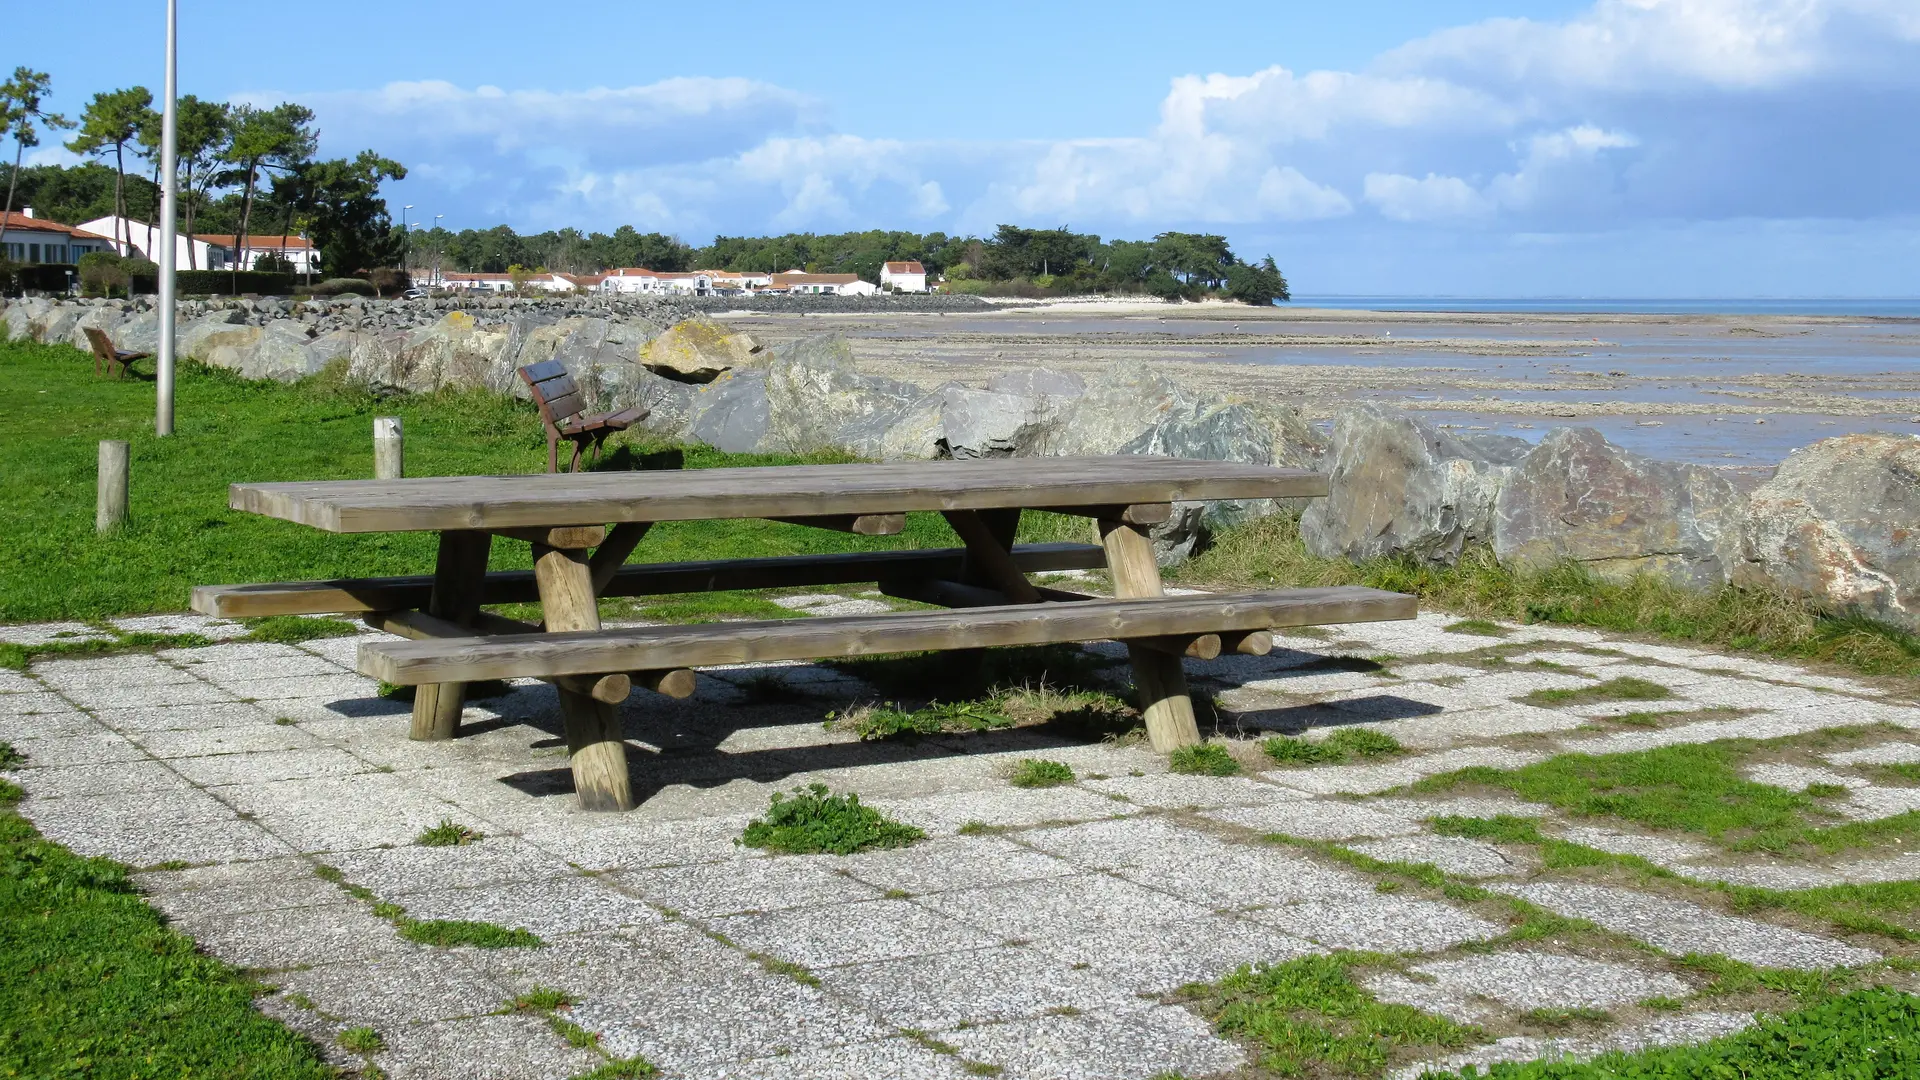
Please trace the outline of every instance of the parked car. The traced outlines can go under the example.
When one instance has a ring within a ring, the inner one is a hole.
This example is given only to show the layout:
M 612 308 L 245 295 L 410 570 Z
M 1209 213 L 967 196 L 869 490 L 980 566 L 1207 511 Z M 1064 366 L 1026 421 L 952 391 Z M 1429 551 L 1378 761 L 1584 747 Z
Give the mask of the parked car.
M 430 296 L 429 290 L 417 287 L 405 290 L 402 294 L 402 299 L 413 300 L 424 299 Z

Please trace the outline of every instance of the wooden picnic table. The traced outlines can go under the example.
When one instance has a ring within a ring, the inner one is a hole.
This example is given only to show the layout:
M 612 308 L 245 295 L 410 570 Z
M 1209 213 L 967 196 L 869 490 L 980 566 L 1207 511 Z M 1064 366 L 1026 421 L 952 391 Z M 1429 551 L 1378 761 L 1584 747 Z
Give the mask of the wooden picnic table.
M 691 691 L 693 666 L 760 660 L 1119 637 L 1127 641 L 1149 738 L 1162 751 L 1200 741 L 1180 658 L 1220 651 L 1222 638 L 1252 652 L 1262 620 L 1333 621 L 1412 617 L 1412 599 L 1360 588 L 1175 601 L 1164 594 L 1148 530 L 1169 519 L 1174 502 L 1325 496 L 1327 477 L 1313 472 L 1241 463 L 1131 456 L 1104 458 L 1042 458 L 655 471 L 234 484 L 231 507 L 339 533 L 438 531 L 438 556 L 432 576 L 197 588 L 194 608 L 215 615 L 352 612 L 414 641 L 361 646 L 362 672 L 414 685 L 413 738 L 451 738 L 458 733 L 464 681 L 531 674 L 556 683 L 578 792 L 588 808 L 625 809 L 633 804 L 616 703 L 634 682 L 672 694 Z M 968 610 L 807 620 L 807 634 L 779 623 L 721 624 L 670 634 L 601 630 L 597 601 L 601 596 L 879 580 L 887 593 Z M 654 522 L 764 518 L 868 535 L 895 535 L 911 511 L 942 512 L 964 547 L 949 551 L 859 553 L 666 565 L 625 565 Z M 1101 545 L 1014 545 L 1022 511 L 1042 510 L 1096 519 Z M 1034 586 L 1027 572 L 1102 564 L 1111 572 L 1116 600 L 1103 601 Z M 485 570 L 495 536 L 531 543 L 533 574 Z M 537 597 L 544 617 L 539 627 L 487 614 L 481 606 Z M 673 666 L 626 673 L 623 665 L 661 657 Z M 1045 620 L 1028 604 L 1075 611 Z

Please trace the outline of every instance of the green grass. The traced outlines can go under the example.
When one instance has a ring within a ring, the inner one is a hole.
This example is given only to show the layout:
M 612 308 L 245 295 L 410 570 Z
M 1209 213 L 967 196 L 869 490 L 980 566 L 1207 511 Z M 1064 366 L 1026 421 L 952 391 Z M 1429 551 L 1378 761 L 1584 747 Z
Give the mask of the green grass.
M 28 760 L 27 756 L 19 751 L 12 744 L 0 740 L 0 770 L 15 770 L 25 765 Z
M 1521 1019 L 1529 1025 L 1557 1030 L 1582 1025 L 1609 1023 L 1613 1018 L 1611 1014 L 1601 1009 L 1586 1007 L 1569 1008 L 1537 1008 L 1521 1013 Z
M 384 1038 L 373 1028 L 366 1025 L 343 1030 L 337 1037 L 338 1043 L 345 1049 L 353 1053 L 366 1054 L 377 1053 L 385 1048 Z
M 41 838 L 11 807 L 20 789 L 0 780 L 0 973 L 0 1076 L 110 1080 L 183 1077 L 261 1080 L 322 1080 L 336 1075 L 311 1043 L 256 1011 L 251 1001 L 260 988 L 229 967 L 196 951 L 190 939 L 167 928 L 133 888 L 124 866 L 102 859 L 85 859 Z
M 1224 745 L 1210 742 L 1178 748 L 1170 754 L 1168 761 L 1170 771 L 1182 774 L 1216 776 L 1234 775 L 1241 771 L 1241 766 Z
M 1351 967 L 1380 959 L 1360 954 L 1337 953 L 1329 956 L 1309 956 L 1279 964 L 1242 968 L 1206 992 L 1202 1004 L 1222 1034 L 1243 1037 L 1255 1045 L 1260 1067 L 1283 1076 L 1377 1076 L 1389 1066 L 1416 1053 L 1431 1054 L 1483 1042 L 1482 1032 L 1404 1005 L 1380 1003 L 1351 978 Z
M 991 701 L 960 701 L 931 704 L 921 709 L 903 710 L 890 701 L 881 705 L 828 714 L 828 728 L 852 732 L 864 740 L 908 738 L 947 733 L 963 733 L 1013 727 L 1013 720 L 995 708 Z
M 486 922 L 455 920 L 416 920 L 406 917 L 397 926 L 402 937 L 415 943 L 443 947 L 463 946 L 492 949 L 499 948 L 535 948 L 544 946 L 543 939 L 523 928 L 509 928 Z
M 1669 698 L 1673 694 L 1669 688 L 1637 677 L 1628 676 L 1611 679 L 1589 686 L 1575 688 L 1535 690 L 1519 699 L 1529 704 L 1548 706 L 1581 704 L 1605 701 L 1653 701 Z
M 1042 788 L 1059 786 L 1073 783 L 1076 777 L 1070 766 L 1056 761 L 1028 758 L 1018 762 L 1009 780 L 1013 786 L 1024 788 Z
M 742 845 L 793 854 L 827 853 L 846 855 L 865 850 L 902 847 L 926 838 L 922 830 L 892 820 L 859 802 L 857 794 L 832 795 L 825 785 L 816 783 L 787 794 L 774 793 L 767 815 L 749 823 L 739 840 Z
M 1743 1080 L 1889 1080 L 1920 1075 L 1920 997 L 1885 988 L 1871 988 L 1833 997 L 1782 1016 L 1762 1016 L 1754 1027 L 1698 1045 L 1654 1048 L 1630 1053 L 1608 1053 L 1586 1063 L 1540 1061 L 1522 1064 L 1503 1064 L 1429 1076 L 1494 1077 L 1503 1080 L 1687 1080 L 1722 1077 Z
M 1270 737 L 1261 743 L 1262 750 L 1276 762 L 1286 765 L 1312 765 L 1344 763 L 1354 758 L 1369 759 L 1393 755 L 1403 751 L 1401 744 L 1391 736 L 1365 728 L 1342 728 L 1331 733 L 1324 739 L 1317 742 L 1285 736 Z
M 1210 586 L 1282 587 L 1357 584 L 1419 595 L 1423 609 L 1448 611 L 1467 619 L 1576 625 L 1803 660 L 1833 663 L 1867 675 L 1920 676 L 1920 635 L 1852 612 L 1830 612 L 1807 600 L 1761 589 L 1694 590 L 1646 576 L 1623 582 L 1603 579 L 1571 562 L 1539 573 L 1502 568 L 1487 547 L 1469 548 L 1455 567 L 1437 567 L 1400 559 L 1383 559 L 1360 564 L 1310 555 L 1299 537 L 1297 519 L 1275 515 L 1222 532 L 1213 548 L 1169 574 L 1175 581 Z
M 453 821 L 449 818 L 443 818 L 438 824 L 423 831 L 415 842 L 418 846 L 433 847 L 466 846 L 484 839 L 484 834 Z
M 508 1008 L 517 1012 L 549 1012 L 577 1004 L 576 1000 L 567 991 L 541 985 L 537 985 L 529 991 L 516 997 L 509 1003 Z
M 1448 625 L 1444 629 L 1448 632 L 1498 638 L 1508 636 L 1509 630 L 1490 620 L 1474 618 L 1457 621 Z

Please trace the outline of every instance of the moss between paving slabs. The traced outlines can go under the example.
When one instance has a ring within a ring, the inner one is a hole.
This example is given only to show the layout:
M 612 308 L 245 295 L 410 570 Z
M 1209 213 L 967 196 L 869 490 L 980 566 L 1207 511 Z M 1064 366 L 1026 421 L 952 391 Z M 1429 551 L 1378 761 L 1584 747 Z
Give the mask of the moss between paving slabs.
M 0 1076 L 102 1080 L 160 1077 L 218 1077 L 266 1080 L 319 1080 L 335 1075 L 310 1042 L 256 1011 L 251 1002 L 259 988 L 233 969 L 198 952 L 187 937 L 169 929 L 135 891 L 123 866 L 103 859 L 85 859 L 43 839 L 11 806 L 21 791 L 0 780 L 0 973 Z
M 352 897 L 370 905 L 373 914 L 391 923 L 404 939 L 420 944 L 441 947 L 465 946 L 479 948 L 543 948 L 546 942 L 525 928 L 510 928 L 487 922 L 460 920 L 419 920 L 409 915 L 403 906 L 380 900 L 371 890 L 346 880 L 338 868 L 319 864 L 315 869 L 315 875 L 338 886 Z

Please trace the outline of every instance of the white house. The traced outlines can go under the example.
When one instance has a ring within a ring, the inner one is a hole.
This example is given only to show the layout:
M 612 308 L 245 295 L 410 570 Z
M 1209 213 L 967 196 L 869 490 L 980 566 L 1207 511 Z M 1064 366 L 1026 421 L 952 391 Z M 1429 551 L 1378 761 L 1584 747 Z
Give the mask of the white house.
M 440 284 L 444 288 L 461 291 L 490 292 L 507 292 L 513 290 L 515 285 L 512 274 L 504 273 L 452 271 L 442 273 Z
M 828 295 L 872 295 L 880 291 L 877 286 L 852 274 L 810 274 L 795 270 L 771 275 L 770 288 L 791 294 Z
M 114 246 L 110 238 L 80 227 L 71 226 L 35 217 L 32 208 L 26 207 L 20 211 L 4 215 L 4 249 L 0 254 L 12 262 L 26 264 L 75 264 L 82 255 L 96 251 L 111 251 Z
M 133 256 L 158 261 L 159 225 L 110 215 L 84 223 L 79 227 L 114 240 L 112 246 L 121 256 Z M 176 269 L 226 269 L 229 265 L 229 248 L 216 248 L 203 238 L 176 233 Z
M 898 291 L 920 293 L 928 291 L 925 268 L 919 261 L 890 261 L 884 263 L 880 275 L 880 288 Z
M 319 252 L 306 237 L 295 235 L 247 235 L 246 248 L 240 261 L 240 269 L 254 270 L 260 260 L 270 254 L 288 261 L 295 273 L 319 272 Z M 223 265 L 210 267 L 216 269 L 227 268 L 226 263 L 231 263 L 238 238 L 232 234 L 195 234 L 194 239 L 223 251 Z

